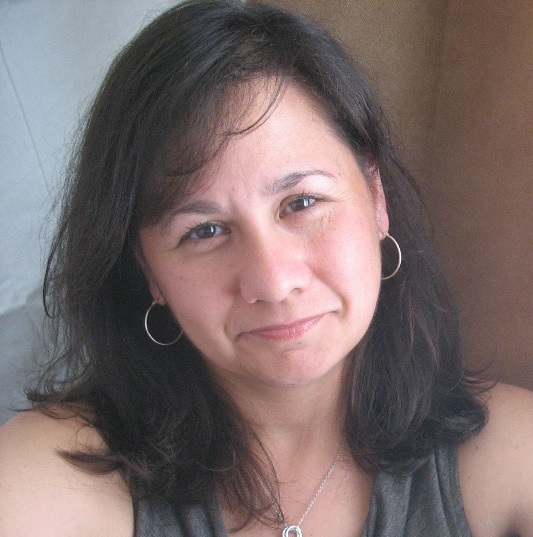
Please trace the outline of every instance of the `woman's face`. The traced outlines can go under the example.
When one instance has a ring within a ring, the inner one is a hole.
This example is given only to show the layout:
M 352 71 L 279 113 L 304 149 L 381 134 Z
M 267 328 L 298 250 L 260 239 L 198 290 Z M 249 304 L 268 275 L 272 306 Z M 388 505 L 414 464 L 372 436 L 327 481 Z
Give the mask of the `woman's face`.
M 261 126 L 249 133 L 232 138 L 228 146 L 206 171 L 198 191 L 179 205 L 160 223 L 140 230 L 141 258 L 154 300 L 169 306 L 184 332 L 204 356 L 210 369 L 221 381 L 233 385 L 291 386 L 309 384 L 341 371 L 345 359 L 365 334 L 375 310 L 380 284 L 380 239 L 388 228 L 388 218 L 379 177 L 365 178 L 349 147 L 337 137 L 312 101 L 298 88 L 290 85 L 275 110 Z M 255 110 L 249 119 L 253 121 L 263 110 Z

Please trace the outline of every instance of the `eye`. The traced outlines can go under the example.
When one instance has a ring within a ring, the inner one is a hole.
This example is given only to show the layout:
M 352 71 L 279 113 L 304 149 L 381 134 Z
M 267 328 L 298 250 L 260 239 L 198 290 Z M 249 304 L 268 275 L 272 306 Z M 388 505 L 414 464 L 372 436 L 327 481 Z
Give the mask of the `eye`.
M 280 212 L 280 216 L 305 210 L 309 208 L 313 205 L 320 201 L 320 198 L 314 195 L 306 194 L 301 194 L 289 200 L 282 208 Z
M 180 242 L 187 239 L 200 240 L 209 239 L 214 238 L 226 232 L 220 225 L 213 223 L 207 223 L 205 224 L 199 225 L 192 228 L 186 233 Z

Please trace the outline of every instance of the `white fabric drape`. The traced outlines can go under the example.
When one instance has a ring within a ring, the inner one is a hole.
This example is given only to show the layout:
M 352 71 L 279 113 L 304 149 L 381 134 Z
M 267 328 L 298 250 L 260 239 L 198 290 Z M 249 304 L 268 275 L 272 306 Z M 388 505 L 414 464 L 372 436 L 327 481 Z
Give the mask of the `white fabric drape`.
M 138 30 L 163 10 L 176 2 L 168 0 L 0 0 L 0 423 L 11 415 L 9 408 L 24 403 L 23 388 L 34 369 L 34 359 L 43 353 L 41 329 L 44 314 L 41 302 L 42 271 L 54 218 L 49 214 L 57 196 L 69 148 L 84 110 L 115 54 Z

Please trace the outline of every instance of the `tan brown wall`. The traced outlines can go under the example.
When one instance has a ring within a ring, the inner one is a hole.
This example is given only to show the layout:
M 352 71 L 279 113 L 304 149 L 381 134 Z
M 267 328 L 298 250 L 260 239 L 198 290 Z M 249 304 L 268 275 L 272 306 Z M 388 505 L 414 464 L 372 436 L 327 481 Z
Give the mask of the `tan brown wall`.
M 425 150 L 428 142 L 427 135 L 433 122 L 439 67 L 447 9 L 446 2 L 422 0 L 399 0 L 389 1 L 367 0 L 277 0 L 276 4 L 308 14 L 339 39 L 363 67 L 390 117 L 396 140 L 405 159 L 417 175 L 425 175 Z
M 423 186 L 428 203 L 436 219 L 438 245 L 448 265 L 450 277 L 462 310 L 463 325 L 470 363 L 477 366 L 490 361 L 495 361 L 494 376 L 533 389 L 533 54 L 533 2 L 529 0 L 478 0 L 474 2 L 450 1 L 434 125 L 431 131 L 431 148 L 427 156 L 432 172 Z
M 529 0 L 479 0 L 475 2 L 460 0 L 397 0 L 388 2 L 375 0 L 279 0 L 278 4 L 310 14 L 341 40 L 365 67 L 393 120 L 393 132 L 404 156 L 416 175 L 434 222 L 437 246 L 445 263 L 461 312 L 468 362 L 473 368 L 493 362 L 489 376 L 533 389 L 533 177 L 532 170 L 533 138 L 533 3 Z

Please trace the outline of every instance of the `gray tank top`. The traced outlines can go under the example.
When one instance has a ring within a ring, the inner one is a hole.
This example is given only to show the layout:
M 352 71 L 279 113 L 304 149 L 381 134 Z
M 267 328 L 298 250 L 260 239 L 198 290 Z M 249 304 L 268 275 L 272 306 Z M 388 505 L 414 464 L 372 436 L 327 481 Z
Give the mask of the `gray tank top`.
M 395 477 L 382 473 L 376 475 L 373 487 L 370 510 L 361 537 L 465 537 L 471 537 L 465 516 L 459 488 L 456 447 L 441 446 L 422 468 L 407 476 Z M 151 501 L 140 501 L 136 506 L 136 537 L 228 537 L 225 531 L 220 511 L 215 501 L 207 505 L 173 507 L 167 503 Z

